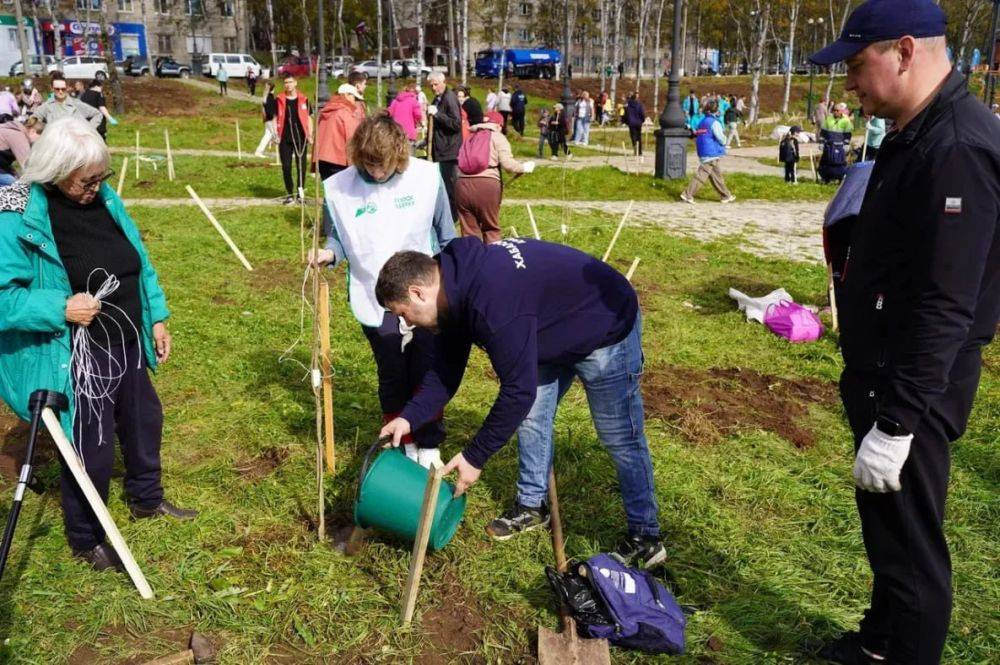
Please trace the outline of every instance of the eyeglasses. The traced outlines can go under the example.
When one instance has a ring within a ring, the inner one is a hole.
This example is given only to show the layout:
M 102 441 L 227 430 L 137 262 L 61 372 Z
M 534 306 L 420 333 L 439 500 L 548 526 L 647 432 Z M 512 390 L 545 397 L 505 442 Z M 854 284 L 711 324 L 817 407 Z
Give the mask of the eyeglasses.
M 80 187 L 85 190 L 92 190 L 99 189 L 102 184 L 113 176 L 115 172 L 109 169 L 107 172 L 100 176 L 79 183 Z
M 65 92 L 67 89 L 66 85 L 61 87 L 54 87 L 52 88 L 53 92 Z

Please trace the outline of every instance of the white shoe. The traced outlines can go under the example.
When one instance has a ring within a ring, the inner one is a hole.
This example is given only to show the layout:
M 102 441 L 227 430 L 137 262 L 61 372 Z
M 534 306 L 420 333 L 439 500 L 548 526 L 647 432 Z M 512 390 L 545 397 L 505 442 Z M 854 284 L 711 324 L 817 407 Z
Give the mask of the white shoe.
M 730 203 L 735 201 L 736 199 L 735 195 L 730 195 L 730 196 L 726 198 L 721 200 L 721 203 Z
M 418 456 L 418 449 L 416 444 L 408 443 L 407 444 L 403 444 L 405 453 L 408 458 L 415 462 L 419 463 Z
M 422 466 L 429 469 L 434 465 L 439 466 L 443 466 L 439 448 L 426 448 L 424 449 L 417 449 L 417 462 Z
M 554 161 L 558 161 L 558 157 L 554 155 L 550 157 L 550 160 Z
M 695 200 L 690 196 L 685 193 L 687 192 L 683 192 L 679 195 L 681 200 L 690 204 L 694 204 Z

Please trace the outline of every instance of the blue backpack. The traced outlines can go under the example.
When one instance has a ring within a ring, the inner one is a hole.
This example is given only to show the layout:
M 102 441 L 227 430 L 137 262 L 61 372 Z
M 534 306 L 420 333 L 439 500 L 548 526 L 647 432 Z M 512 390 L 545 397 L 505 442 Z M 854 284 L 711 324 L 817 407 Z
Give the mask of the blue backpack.
M 594 638 L 602 638 L 617 646 L 653 653 L 681 654 L 684 650 L 686 621 L 684 613 L 670 592 L 657 580 L 647 572 L 627 567 L 605 554 L 600 554 L 560 575 L 548 567 L 546 572 L 555 591 L 571 610 L 581 635 Z

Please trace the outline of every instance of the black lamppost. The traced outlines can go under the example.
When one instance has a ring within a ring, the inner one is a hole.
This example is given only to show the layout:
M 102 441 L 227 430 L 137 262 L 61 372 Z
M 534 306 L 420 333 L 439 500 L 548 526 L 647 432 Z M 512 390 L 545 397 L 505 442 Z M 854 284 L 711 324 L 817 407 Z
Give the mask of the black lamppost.
M 666 103 L 659 119 L 660 128 L 655 132 L 656 144 L 654 178 L 680 179 L 686 177 L 686 163 L 689 132 L 680 100 L 680 67 L 681 61 L 680 50 L 682 38 L 682 0 L 674 0 L 673 34 L 671 48 L 671 66 Z
M 809 88 L 807 104 L 807 118 L 812 118 L 813 102 L 813 88 L 815 69 L 815 65 L 810 59 L 810 69 Z M 812 47 L 814 54 L 817 49 L 816 37 L 817 33 L 817 28 L 822 26 L 824 19 L 821 17 L 815 20 L 811 18 L 806 21 L 812 29 L 813 43 Z
M 327 79 L 326 62 L 325 26 L 324 15 L 324 0 L 317 0 L 318 24 L 319 35 L 318 38 L 318 45 L 319 51 L 317 59 L 318 74 L 317 93 L 317 101 L 320 108 L 328 101 L 330 96 Z
M 563 85 L 562 103 L 564 116 L 564 124 L 573 120 L 565 120 L 573 117 L 570 110 L 574 102 L 569 80 L 570 52 L 570 13 L 569 0 L 564 0 L 565 23 L 564 24 L 564 59 L 562 71 Z M 567 125 L 566 132 L 572 131 L 572 127 Z

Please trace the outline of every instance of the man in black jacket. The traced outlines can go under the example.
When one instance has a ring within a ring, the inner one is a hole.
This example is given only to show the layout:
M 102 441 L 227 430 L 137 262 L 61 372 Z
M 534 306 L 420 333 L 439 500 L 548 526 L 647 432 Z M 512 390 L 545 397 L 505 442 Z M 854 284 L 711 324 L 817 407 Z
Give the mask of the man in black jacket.
M 525 128 L 525 116 L 528 99 L 525 94 L 521 89 L 519 85 L 517 85 L 511 98 L 512 124 L 514 129 L 523 137 Z
M 433 119 L 433 129 L 432 160 L 438 163 L 448 196 L 453 218 L 458 219 L 454 190 L 458 175 L 457 168 L 458 155 L 462 142 L 461 121 L 461 109 L 455 93 L 447 87 L 443 72 L 432 72 L 428 77 L 428 81 L 431 86 L 435 96 L 427 111 Z
M 851 231 L 849 262 L 841 286 L 841 343 L 845 366 L 841 379 L 841 395 L 856 444 L 856 496 L 865 547 L 874 576 L 871 601 L 857 633 L 844 634 L 820 653 L 833 662 L 930 665 L 940 662 L 951 614 L 951 564 L 943 527 L 950 461 L 950 446 L 965 430 L 979 382 L 982 348 L 993 339 L 1000 317 L 1000 134 L 986 108 L 968 93 L 965 79 L 951 67 L 946 49 L 944 12 L 930 0 L 870 0 L 853 11 L 839 40 L 810 58 L 821 66 L 847 61 L 847 90 L 856 92 L 865 112 L 896 121 L 896 128 L 886 136 L 877 157 L 858 220 Z

